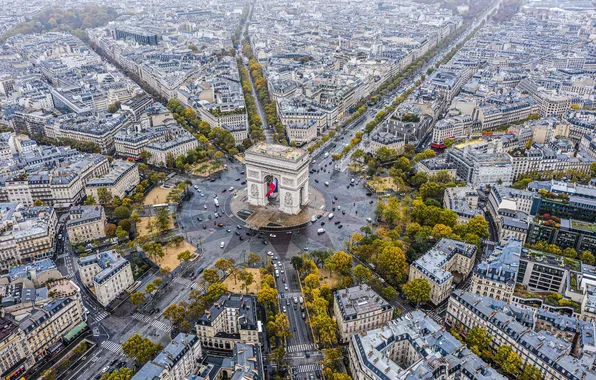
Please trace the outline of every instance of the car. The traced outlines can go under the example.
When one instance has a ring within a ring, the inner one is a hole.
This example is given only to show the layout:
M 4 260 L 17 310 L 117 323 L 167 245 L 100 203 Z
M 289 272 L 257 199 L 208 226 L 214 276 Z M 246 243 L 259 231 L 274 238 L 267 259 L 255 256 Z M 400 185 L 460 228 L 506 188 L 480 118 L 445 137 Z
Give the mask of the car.
M 334 196 L 334 200 L 338 200 L 338 197 L 336 196 Z
M 222 193 L 224 193 L 228 190 L 224 188 L 222 191 Z
M 283 268 L 279 271 L 283 274 L 284 273 L 284 269 Z
M 269 251 L 267 253 L 268 256 L 274 256 L 273 252 Z
M 197 278 L 194 276 L 193 276 L 189 278 L 192 282 L 193 281 Z
M 291 235 L 292 233 L 292 231 L 288 231 L 287 230 L 286 235 Z
M 219 217 L 219 216 L 218 212 L 215 212 L 214 214 L 215 218 Z
M 321 223 L 321 226 L 324 226 L 325 224 L 325 223 L 323 220 Z
M 280 259 L 276 256 L 272 259 L 277 260 L 278 260 Z M 277 264 L 281 266 L 281 263 Z
M 269 237 L 275 238 L 277 236 L 274 234 L 269 234 Z
M 110 367 L 109 366 L 105 366 L 101 371 L 103 373 L 104 373 L 108 371 Z
M 233 191 L 234 189 L 234 187 L 230 187 L 229 190 L 229 191 Z
M 206 224 L 203 224 L 202 227 L 204 229 L 206 229 Z
M 207 209 L 207 205 L 204 205 L 204 209 Z
M 309 374 L 309 380 L 314 380 L 314 375 L 313 374 Z
M 242 229 L 242 226 L 241 225 L 237 225 L 237 229 Z
M 226 229 L 226 232 L 229 233 L 232 231 L 230 229 Z
M 283 312 L 286 313 L 287 311 L 286 306 L 283 306 Z
M 305 319 L 306 317 L 306 313 L 304 312 L 302 312 L 302 318 Z
M 344 226 L 342 225 L 340 225 L 336 228 L 340 229 Z
M 367 217 L 366 220 L 367 222 L 371 223 L 372 221 L 373 220 L 369 217 Z
M 275 270 L 275 277 L 278 278 L 279 278 L 279 271 L 277 270 Z
M 286 285 L 285 283 L 284 288 L 286 291 L 289 290 L 287 283 Z
M 240 178 L 236 178 L 235 181 L 240 181 Z
M 243 171 L 241 171 L 240 174 L 242 175 L 246 172 Z
M 90 314 L 90 310 L 89 312 L 88 308 L 85 307 L 84 310 L 85 310 L 85 314 L 88 314 L 86 315 Z
M 299 296 L 299 300 L 300 304 L 303 304 L 304 300 L 302 296 Z
M 215 182 L 215 178 L 211 178 L 210 181 L 211 182 Z
M 337 225 L 341 223 L 340 221 L 337 221 L 333 224 Z
M 239 235 L 239 240 L 242 241 L 244 240 L 244 237 L 240 236 Z
M 315 178 L 315 183 L 319 183 L 320 182 L 316 179 Z
M 343 211 L 342 209 L 342 215 L 345 215 L 346 214 L 344 209 Z
M 245 185 L 246 183 L 246 181 L 242 181 L 241 184 L 241 185 Z
M 199 189 L 197 185 L 195 185 L 193 186 L 195 190 L 198 190 Z
M 238 236 L 240 236 L 240 232 L 239 231 L 235 231 L 235 234 Z
M 291 302 L 290 299 L 286 299 L 286 304 L 287 306 L 291 306 Z
M 217 194 L 214 194 L 213 198 L 217 198 Z
M 201 222 L 202 220 L 202 218 L 198 217 L 197 216 L 197 221 Z
M 205 196 L 204 193 L 199 194 L 202 196 L 200 197 L 204 197 Z
M 285 293 L 284 292 L 280 292 L 280 298 L 283 298 L 281 299 L 285 298 Z
M 298 304 L 296 303 L 298 303 L 298 298 L 299 297 L 295 296 L 293 298 L 294 303 Z
M 223 227 L 223 224 L 222 223 L 218 223 L 217 226 L 219 227 Z
M 372 200 L 368 203 L 371 204 L 375 203 L 374 202 L 374 200 Z

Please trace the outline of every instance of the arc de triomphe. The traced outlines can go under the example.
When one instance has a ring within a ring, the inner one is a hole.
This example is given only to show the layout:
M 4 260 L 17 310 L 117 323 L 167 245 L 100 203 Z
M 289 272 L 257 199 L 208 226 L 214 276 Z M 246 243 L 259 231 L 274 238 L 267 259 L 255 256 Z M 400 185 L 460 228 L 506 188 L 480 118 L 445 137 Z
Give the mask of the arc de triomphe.
M 302 149 L 262 142 L 254 145 L 246 151 L 245 157 L 248 203 L 255 206 L 268 206 L 270 202 L 266 195 L 269 189 L 267 178 L 277 178 L 279 205 L 279 210 L 285 213 L 295 215 L 299 213 L 304 205 L 309 203 L 309 165 L 311 158 L 308 152 Z

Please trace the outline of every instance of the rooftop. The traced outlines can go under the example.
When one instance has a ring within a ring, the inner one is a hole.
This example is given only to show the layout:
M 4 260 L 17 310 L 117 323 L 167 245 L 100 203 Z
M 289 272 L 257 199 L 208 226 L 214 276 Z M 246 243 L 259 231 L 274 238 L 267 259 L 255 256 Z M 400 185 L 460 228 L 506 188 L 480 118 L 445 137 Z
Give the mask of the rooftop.
M 263 142 L 258 142 L 260 143 L 255 144 L 246 151 L 246 155 L 257 155 L 275 158 L 295 162 L 297 162 L 308 154 L 305 150 L 298 148 L 274 144 L 271 144 Z

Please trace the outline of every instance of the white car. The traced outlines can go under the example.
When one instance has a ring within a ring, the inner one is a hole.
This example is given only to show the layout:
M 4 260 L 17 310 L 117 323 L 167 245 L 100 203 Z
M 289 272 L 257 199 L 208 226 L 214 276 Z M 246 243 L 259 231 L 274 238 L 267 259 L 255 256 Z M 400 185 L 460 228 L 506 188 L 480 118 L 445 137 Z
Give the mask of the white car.
M 286 306 L 283 306 L 283 312 L 286 313 L 287 311 Z
M 267 253 L 268 256 L 274 256 L 273 252 L 269 251 Z
M 204 205 L 204 209 L 207 209 L 207 205 Z
M 269 236 L 273 238 L 277 237 L 276 236 L 275 234 L 270 234 Z
M 284 274 L 284 270 L 283 268 L 279 271 L 283 274 Z
M 285 291 L 288 291 L 289 289 L 287 284 L 285 284 L 284 287 Z
M 225 246 L 225 242 L 222 241 L 220 244 L 220 248 L 224 248 Z
M 233 191 L 234 189 L 234 187 L 230 187 L 229 190 L 229 191 Z

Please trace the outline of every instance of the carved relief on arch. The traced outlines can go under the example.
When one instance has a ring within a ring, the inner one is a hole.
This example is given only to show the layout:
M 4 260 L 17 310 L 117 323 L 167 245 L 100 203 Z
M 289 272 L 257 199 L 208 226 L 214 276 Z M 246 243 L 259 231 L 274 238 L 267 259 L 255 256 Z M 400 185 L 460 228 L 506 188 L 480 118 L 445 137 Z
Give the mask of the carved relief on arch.
M 286 185 L 290 185 L 291 187 L 294 183 L 294 182 L 292 178 L 282 177 L 282 184 Z
M 259 172 L 254 170 L 249 170 L 248 173 L 248 177 L 257 178 L 259 178 Z
M 291 193 L 290 192 L 286 192 L 286 194 L 284 198 L 284 202 L 286 206 L 292 206 L 293 204 L 293 198 Z
M 259 196 L 259 192 L 258 185 L 256 184 L 252 184 L 251 187 L 251 195 L 253 198 L 257 198 Z

